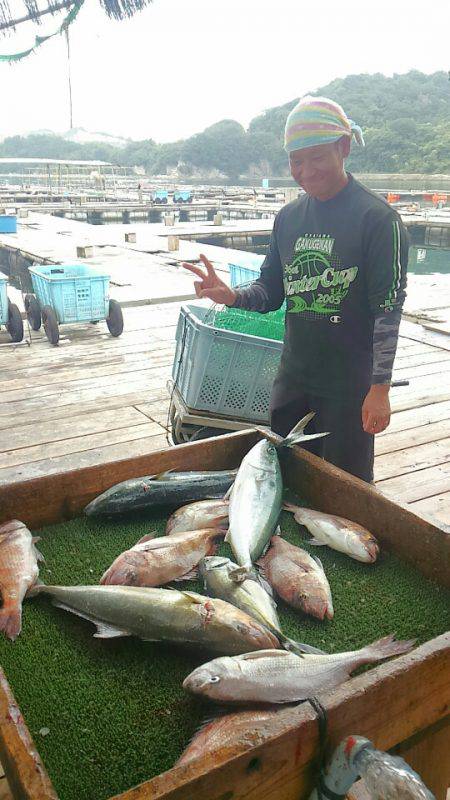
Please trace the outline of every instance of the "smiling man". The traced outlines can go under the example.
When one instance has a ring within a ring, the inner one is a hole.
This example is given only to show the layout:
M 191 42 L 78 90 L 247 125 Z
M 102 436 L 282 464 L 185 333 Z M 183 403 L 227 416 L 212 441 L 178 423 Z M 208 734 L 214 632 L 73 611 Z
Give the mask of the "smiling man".
M 307 411 L 314 410 L 316 415 L 306 432 L 329 430 L 331 435 L 310 444 L 308 448 L 337 466 L 367 481 L 373 481 L 374 436 L 390 424 L 389 390 L 405 291 L 408 248 L 406 232 L 399 216 L 385 201 L 359 183 L 345 169 L 344 162 L 350 151 L 352 135 L 363 145 L 361 129 L 351 122 L 338 104 L 326 98 L 308 96 L 302 99 L 288 115 L 285 132 L 285 145 L 293 178 L 306 193 L 283 207 L 276 217 L 269 248 L 258 279 L 247 288 L 232 290 L 220 280 L 208 260 L 201 256 L 207 272 L 186 264 L 200 279 L 195 285 L 197 295 L 227 305 L 265 313 L 280 308 L 285 298 L 287 303 L 285 340 L 279 370 L 271 395 L 271 428 L 283 437 Z

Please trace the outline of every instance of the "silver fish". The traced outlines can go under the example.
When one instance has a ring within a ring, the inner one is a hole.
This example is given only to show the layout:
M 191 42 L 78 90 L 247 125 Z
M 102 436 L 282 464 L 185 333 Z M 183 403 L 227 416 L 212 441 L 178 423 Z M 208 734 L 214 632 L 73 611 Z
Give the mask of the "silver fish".
M 55 605 L 90 621 L 96 625 L 97 630 L 94 636 L 98 638 L 110 638 L 128 636 L 136 636 L 146 641 L 163 641 L 185 645 L 196 645 L 218 653 L 238 654 L 247 651 L 249 647 L 253 649 L 278 648 L 279 643 L 276 637 L 267 629 L 243 612 L 228 603 L 191 592 L 182 592 L 177 590 L 116 585 L 98 586 L 47 586 L 40 583 L 31 590 L 30 595 L 45 593 L 51 595 Z
M 351 674 L 357 667 L 407 652 L 414 646 L 414 641 L 394 641 L 394 636 L 388 636 L 359 650 L 327 655 L 306 655 L 300 656 L 284 651 L 262 651 L 244 654 L 240 656 L 218 658 L 194 670 L 183 682 L 183 686 L 186 690 L 209 698 L 216 701 L 236 703 L 268 702 L 273 703 L 288 703 L 302 700 L 335 687 L 349 679 Z
M 226 500 L 203 500 L 188 504 L 182 507 L 176 511 L 170 516 L 166 526 L 166 535 L 173 535 L 180 532 L 191 531 L 208 528 L 214 528 L 227 529 L 228 525 L 228 510 L 229 502 Z
M 271 546 L 265 555 L 258 560 L 257 564 L 261 568 L 263 576 L 282 599 L 293 607 L 322 620 L 326 617 L 332 620 L 334 613 L 331 591 L 327 578 L 320 560 L 314 557 L 301 548 L 290 544 L 279 536 L 274 536 L 271 540 Z
M 288 447 L 326 435 L 326 433 L 305 435 L 303 430 L 314 416 L 312 412 L 299 422 L 286 438 L 275 444 L 265 439 L 257 443 L 246 455 L 242 461 L 231 491 L 229 510 L 229 529 L 225 540 L 230 544 L 239 567 L 233 575 L 234 579 L 240 580 L 252 573 L 253 563 L 261 556 L 276 528 L 282 505 L 283 484 L 277 449 Z
M 221 598 L 244 611 L 267 627 L 275 634 L 284 648 L 296 653 L 302 653 L 306 652 L 319 653 L 324 652 L 313 647 L 293 640 L 287 637 L 282 633 L 275 605 L 269 584 L 266 591 L 260 580 L 249 578 L 237 583 L 230 576 L 238 566 L 229 559 L 219 556 L 210 556 L 203 559 L 200 563 L 200 570 L 205 582 L 205 588 L 209 595 Z
M 237 471 L 173 472 L 168 472 L 126 480 L 111 487 L 85 506 L 84 513 L 89 516 L 113 516 L 163 505 L 177 505 L 191 501 L 209 498 L 222 498 L 233 482 Z
M 308 543 L 319 546 L 326 545 L 335 550 L 343 553 L 358 561 L 365 563 L 371 563 L 375 562 L 379 553 L 379 548 L 376 538 L 366 529 L 357 523 L 341 517 L 287 503 L 283 506 L 285 510 L 292 512 L 296 521 L 307 528 L 314 538 L 310 539 Z

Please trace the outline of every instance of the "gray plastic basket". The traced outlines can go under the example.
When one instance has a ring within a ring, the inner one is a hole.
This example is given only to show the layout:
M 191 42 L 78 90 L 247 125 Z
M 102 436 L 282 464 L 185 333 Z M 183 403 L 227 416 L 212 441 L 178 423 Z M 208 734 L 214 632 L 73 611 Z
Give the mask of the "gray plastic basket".
M 282 342 L 215 328 L 208 323 L 209 309 L 193 305 L 183 305 L 180 311 L 176 334 L 176 349 L 172 373 L 174 381 L 183 400 L 190 409 L 244 421 L 266 423 L 269 418 L 269 402 L 272 385 L 278 369 L 282 347 Z

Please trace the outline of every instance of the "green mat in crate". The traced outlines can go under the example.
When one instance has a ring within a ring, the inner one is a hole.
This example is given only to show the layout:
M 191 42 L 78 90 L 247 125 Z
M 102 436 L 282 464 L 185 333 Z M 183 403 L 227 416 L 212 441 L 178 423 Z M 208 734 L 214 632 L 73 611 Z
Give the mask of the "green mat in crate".
M 252 335 L 263 338 L 279 341 L 283 341 L 285 328 L 284 319 L 285 311 L 282 309 L 264 314 L 244 310 L 225 307 L 224 309 L 212 309 L 205 320 L 205 323 L 213 327 Z

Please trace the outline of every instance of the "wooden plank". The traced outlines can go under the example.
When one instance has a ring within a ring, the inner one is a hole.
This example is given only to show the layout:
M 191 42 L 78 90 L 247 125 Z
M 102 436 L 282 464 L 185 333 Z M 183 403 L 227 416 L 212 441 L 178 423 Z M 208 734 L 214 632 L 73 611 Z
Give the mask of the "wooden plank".
M 410 506 L 414 513 L 423 514 L 434 517 L 436 520 L 450 526 L 450 488 L 449 491 L 442 493 L 411 503 Z
M 118 409 L 143 403 L 148 400 L 149 394 L 148 386 L 138 391 L 130 391 L 125 386 L 122 394 L 119 390 L 107 397 L 103 396 L 100 407 L 98 400 L 86 401 L 80 401 L 72 404 L 57 406 L 33 406 L 27 409 L 24 420 L 27 424 L 41 423 L 45 421 L 63 419 L 67 418 L 71 415 L 76 416 L 98 412 L 99 408 L 105 409 Z M 10 415 L 0 416 L 0 431 L 13 427 L 17 424 L 18 414 L 12 412 Z M 153 397 L 160 397 L 161 403 L 167 399 L 167 391 L 160 391 Z
M 375 437 L 375 453 L 378 458 L 381 455 L 411 448 L 422 444 L 434 442 L 450 437 L 450 419 L 448 419 L 411 429 L 395 432 L 388 433 L 389 429 L 387 430 L 385 435 L 381 437 Z M 378 459 L 376 463 L 378 469 Z M 450 450 L 449 452 L 449 461 L 450 459 Z
M 435 394 L 430 394 L 430 392 L 423 392 L 411 393 L 405 396 L 400 394 L 400 389 L 396 390 L 395 389 L 391 391 L 391 404 L 392 412 L 394 413 L 433 404 L 434 403 L 439 403 L 450 400 L 450 391 L 439 391 Z
M 4 674 L 0 667 L 0 754 L 12 793 L 17 798 L 23 798 L 31 800 L 57 800 L 57 796 L 19 709 L 10 690 Z
M 273 723 L 266 742 L 242 752 L 244 745 L 237 745 L 234 752 L 215 753 L 173 769 L 118 796 L 116 800 L 232 800 L 307 800 L 318 771 L 315 760 L 319 742 L 317 720 L 306 702 Z M 346 736 L 355 732 L 370 739 L 378 749 L 387 750 L 408 737 L 408 732 L 418 730 L 445 717 L 448 712 L 450 688 L 444 672 L 449 668 L 449 636 L 444 635 L 404 656 L 353 679 L 332 692 L 322 695 L 320 699 L 327 711 L 327 731 L 330 750 Z M 385 714 L 389 703 L 389 715 Z
M 449 754 L 450 732 L 450 717 L 449 717 L 421 731 L 414 736 L 394 748 L 393 753 L 402 757 L 421 777 L 425 784 L 435 796 L 436 800 L 446 800 L 447 791 L 450 786 L 450 761 Z
M 2 480 L 3 471 L 20 465 L 20 467 L 35 462 L 54 460 L 61 456 L 93 450 L 98 451 L 103 448 L 121 444 L 128 444 L 137 440 L 155 436 L 160 436 L 166 432 L 158 423 L 151 421 L 141 414 L 143 420 L 140 424 L 88 435 L 78 436 L 25 448 L 20 448 L 4 453 L 0 453 L 0 480 Z M 23 468 L 20 472 L 23 476 Z M 126 449 L 123 445 L 122 451 Z
M 376 440 L 379 440 L 396 432 L 410 430 L 436 422 L 450 419 L 450 400 L 446 401 L 438 402 L 416 408 L 409 409 L 404 411 L 398 411 L 392 414 L 390 424 L 387 430 L 377 435 Z
M 33 357 L 26 366 L 15 367 L 12 362 L 9 369 L 2 369 L 2 385 L 12 388 L 11 381 L 37 376 L 49 375 L 57 377 L 67 369 L 74 370 L 83 368 L 85 376 L 92 367 L 108 364 L 127 364 L 139 361 L 147 361 L 149 366 L 169 364 L 173 362 L 174 348 L 161 348 L 159 342 L 156 348 L 150 349 L 142 344 L 138 349 L 134 347 L 129 348 L 130 352 L 122 353 L 107 354 L 97 350 L 94 354 L 76 357 L 71 354 L 66 353 L 65 357 L 57 362 L 48 363 L 44 360 L 40 361 Z
M 41 402 L 45 397 L 49 403 L 52 396 L 58 396 L 63 393 L 81 391 L 99 386 L 104 387 L 117 385 L 117 375 L 122 373 L 127 376 L 123 379 L 132 382 L 138 379 L 152 381 L 162 376 L 170 377 L 171 369 L 167 365 L 162 367 L 149 367 L 145 361 L 132 363 L 128 369 L 120 366 L 106 367 L 107 374 L 101 374 L 101 368 L 92 370 L 93 376 L 64 381 L 52 380 L 44 386 L 39 386 L 39 398 Z M 0 413 L 4 413 L 8 404 L 35 398 L 37 391 L 32 387 L 23 389 L 2 391 L 0 409 Z
M 431 497 L 441 493 L 445 493 L 450 490 L 450 463 L 445 463 L 438 466 L 403 475 L 393 478 L 381 481 L 377 481 L 377 488 L 391 497 L 399 498 L 403 503 L 410 503 Z
M 147 417 L 134 407 L 126 407 L 122 409 L 104 410 L 91 414 L 66 417 L 57 421 L 29 424 L 22 424 L 3 432 L 1 438 L 2 451 L 9 451 L 43 444 L 106 431 L 115 430 L 145 423 Z
M 450 461 L 450 438 L 448 437 L 434 442 L 415 446 L 404 450 L 379 456 L 376 460 L 376 480 L 381 481 L 398 476 L 446 463 Z
M 103 407 L 106 398 L 116 398 L 122 395 L 129 395 L 139 392 L 144 393 L 143 401 L 150 399 L 154 400 L 167 397 L 166 378 L 152 379 L 147 375 L 140 374 L 133 381 L 129 380 L 125 382 L 116 381 L 107 385 L 101 382 L 93 387 L 71 392 L 63 392 L 58 395 L 53 395 L 45 401 L 54 409 L 58 407 L 62 409 L 71 406 L 76 410 L 79 404 L 96 401 L 96 408 Z M 30 421 L 30 415 L 43 407 L 43 399 L 39 397 L 7 404 L 0 404 L 0 427 L 9 427 L 15 415 L 26 415 Z M 4 425 L 3 417 L 8 418 L 8 425 Z M 44 419 L 40 413 L 38 419 Z
M 108 444 L 90 449 L 82 450 L 70 454 L 70 442 L 66 450 L 69 454 L 48 458 L 30 463 L 25 466 L 21 465 L 14 467 L 0 469 L 0 485 L 4 486 L 23 481 L 24 471 L 28 479 L 44 476 L 52 477 L 61 472 L 69 472 L 100 465 L 109 465 L 111 470 L 111 462 L 122 460 L 125 453 L 130 457 L 144 456 L 168 446 L 166 432 L 155 423 L 155 427 L 160 430 L 161 434 L 153 433 L 149 436 L 143 436 L 143 426 L 138 426 L 136 430 L 136 440 L 131 440 L 130 432 L 112 432 L 108 435 L 121 443 L 117 444 Z M 98 441 L 103 436 L 105 435 L 99 434 Z
M 149 371 L 157 375 L 164 371 L 170 374 L 173 358 L 148 357 L 140 360 L 122 361 L 113 364 L 106 358 L 98 365 L 86 365 L 50 371 L 37 370 L 37 374 L 19 378 L 2 381 L 2 401 L 8 402 L 12 399 L 17 399 L 32 396 L 36 388 L 43 392 L 42 397 L 52 388 L 52 393 L 59 391 L 62 384 L 68 388 L 72 386 L 84 385 L 84 381 L 91 381 L 95 378 L 101 378 L 102 380 L 108 376 L 124 375 L 124 381 L 129 373 Z
M 410 380 L 419 377 L 427 376 L 436 374 L 443 375 L 450 371 L 450 359 L 416 366 L 399 366 L 395 364 L 393 378 L 395 380 L 406 378 Z
M 165 401 L 163 400 L 153 403 L 149 403 L 137 405 L 136 408 L 150 419 L 151 419 L 166 427 L 168 420 L 168 412 L 170 404 L 170 398 L 168 397 Z
M 446 351 L 430 348 L 430 352 L 427 352 L 421 355 L 405 355 L 409 351 L 398 351 L 395 361 L 394 366 L 395 369 L 401 369 L 412 366 L 419 366 L 423 364 L 429 364 L 437 362 L 447 362 L 450 358 L 450 353 Z
M 13 509 L 20 509 L 20 519 L 34 528 L 78 515 L 93 498 L 113 485 L 128 478 L 157 473 L 166 470 L 224 469 L 238 466 L 247 451 L 258 439 L 258 434 L 245 432 L 187 445 L 183 445 L 153 453 L 129 454 L 124 458 L 123 447 L 112 464 L 99 460 L 96 465 L 87 466 L 78 460 L 72 471 L 65 471 L 59 474 L 57 469 L 46 475 L 45 468 L 52 468 L 47 462 L 39 475 L 20 480 L 20 475 L 14 484 L 9 485 L 2 483 L 0 487 L 0 513 L 2 520 L 14 518 Z

